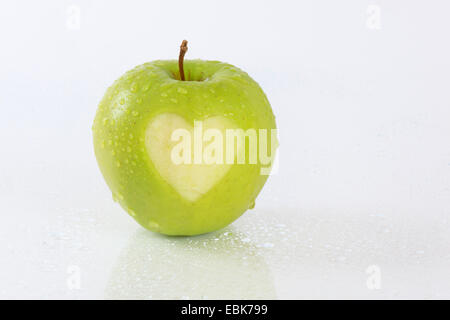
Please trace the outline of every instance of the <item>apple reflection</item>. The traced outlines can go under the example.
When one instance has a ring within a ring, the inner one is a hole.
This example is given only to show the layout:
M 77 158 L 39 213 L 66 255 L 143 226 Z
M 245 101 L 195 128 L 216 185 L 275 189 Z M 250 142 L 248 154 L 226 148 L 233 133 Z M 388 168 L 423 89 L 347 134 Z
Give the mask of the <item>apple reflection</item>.
M 168 237 L 143 230 L 137 231 L 132 237 L 128 245 L 120 256 L 112 272 L 105 291 L 105 298 L 110 299 L 275 299 L 276 297 L 272 276 L 267 265 L 255 246 L 247 239 L 230 227 L 222 231 L 195 237 Z

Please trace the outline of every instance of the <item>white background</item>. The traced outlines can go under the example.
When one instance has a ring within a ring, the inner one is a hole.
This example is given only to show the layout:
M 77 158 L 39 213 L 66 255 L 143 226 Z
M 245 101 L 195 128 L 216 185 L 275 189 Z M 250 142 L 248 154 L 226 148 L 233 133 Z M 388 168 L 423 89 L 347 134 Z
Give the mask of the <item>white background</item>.
M 0 13 L 0 218 L 0 298 L 392 298 L 450 298 L 450 124 L 450 71 L 449 18 L 450 6 L 447 1 L 330 1 L 29 1 L 2 1 Z M 97 104 L 108 86 L 125 71 L 148 60 L 177 58 L 180 41 L 189 39 L 188 57 L 227 61 L 247 71 L 265 89 L 277 118 L 281 141 L 279 173 L 271 176 L 252 210 L 224 230 L 196 238 L 166 238 L 141 229 L 113 200 L 96 164 L 92 146 L 91 127 Z

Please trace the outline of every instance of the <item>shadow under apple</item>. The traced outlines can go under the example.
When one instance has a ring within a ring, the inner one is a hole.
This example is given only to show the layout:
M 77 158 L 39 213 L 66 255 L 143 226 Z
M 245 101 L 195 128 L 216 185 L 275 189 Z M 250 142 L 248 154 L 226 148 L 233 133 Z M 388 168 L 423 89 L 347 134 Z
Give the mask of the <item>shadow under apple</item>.
M 228 228 L 214 233 L 193 237 L 169 237 L 149 232 L 145 230 L 138 230 L 132 237 L 127 246 L 121 254 L 111 273 L 105 292 L 105 298 L 110 299 L 276 299 L 276 294 L 271 273 L 263 257 L 259 254 L 258 249 L 253 243 L 229 226 Z

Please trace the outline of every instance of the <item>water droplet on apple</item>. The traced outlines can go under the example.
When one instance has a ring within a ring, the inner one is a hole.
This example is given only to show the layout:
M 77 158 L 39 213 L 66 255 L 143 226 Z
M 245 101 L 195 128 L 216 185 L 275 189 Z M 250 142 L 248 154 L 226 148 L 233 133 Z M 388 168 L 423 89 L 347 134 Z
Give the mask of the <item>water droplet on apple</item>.
M 162 98 L 163 97 L 167 97 L 168 96 L 167 93 L 163 92 L 164 93 L 161 93 Z
M 249 204 L 248 209 L 253 209 L 255 206 L 255 201 L 253 201 Z
M 177 91 L 182 94 L 187 94 L 188 91 L 186 89 L 182 88 L 178 88 Z
M 149 229 L 153 231 L 159 232 L 160 228 L 159 224 L 157 222 L 150 220 L 148 224 Z
M 139 114 L 139 112 L 137 111 L 133 111 L 132 114 L 134 116 L 138 116 Z M 138 98 L 138 100 L 139 100 L 139 99 Z
M 131 209 L 128 208 L 127 212 L 128 212 L 130 216 L 135 217 L 136 216 L 135 212 Z
M 119 167 L 121 166 L 121 162 L 120 161 L 116 161 L 116 166 Z
M 131 92 L 133 92 L 133 93 L 137 91 L 137 86 L 136 85 L 132 85 L 131 88 Z
M 174 103 L 177 103 L 179 101 L 177 99 L 173 98 L 171 98 L 170 101 Z
M 125 103 L 125 99 L 123 98 L 122 97 L 119 101 L 119 104 L 122 105 Z
M 127 148 L 127 152 L 130 153 L 132 151 L 131 147 L 128 146 Z
M 119 202 L 123 200 L 124 198 L 122 194 L 118 193 L 113 193 L 112 196 L 114 202 Z

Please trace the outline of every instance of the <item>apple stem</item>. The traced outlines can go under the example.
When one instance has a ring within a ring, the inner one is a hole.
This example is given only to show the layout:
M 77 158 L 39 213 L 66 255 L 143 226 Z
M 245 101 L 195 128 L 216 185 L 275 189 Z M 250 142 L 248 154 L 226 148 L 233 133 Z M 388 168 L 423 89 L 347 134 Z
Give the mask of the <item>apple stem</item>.
M 178 61 L 179 67 L 180 77 L 182 81 L 185 81 L 185 77 L 183 65 L 185 53 L 186 53 L 188 49 L 187 44 L 188 43 L 187 40 L 183 40 L 180 47 L 179 59 Z

